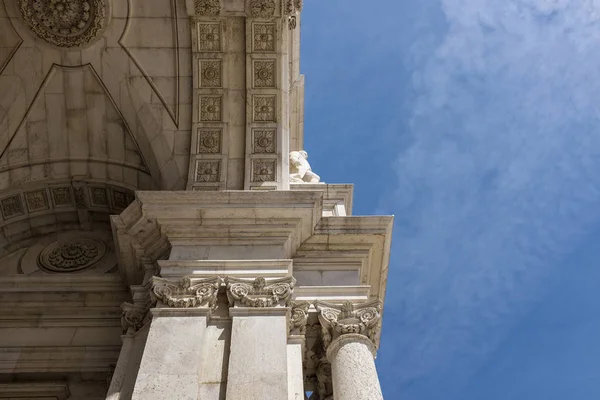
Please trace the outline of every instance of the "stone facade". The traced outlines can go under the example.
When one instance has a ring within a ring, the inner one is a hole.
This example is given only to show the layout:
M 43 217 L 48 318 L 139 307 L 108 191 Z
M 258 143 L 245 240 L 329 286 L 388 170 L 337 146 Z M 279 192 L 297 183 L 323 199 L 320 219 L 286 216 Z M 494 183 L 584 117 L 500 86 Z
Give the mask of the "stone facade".
M 379 344 L 393 217 L 352 217 L 352 186 L 322 183 L 303 149 L 303 77 L 299 72 L 300 0 L 0 0 L 0 298 L 4 302 L 0 314 L 0 398 L 23 399 L 334 399 L 382 399 L 373 359 Z

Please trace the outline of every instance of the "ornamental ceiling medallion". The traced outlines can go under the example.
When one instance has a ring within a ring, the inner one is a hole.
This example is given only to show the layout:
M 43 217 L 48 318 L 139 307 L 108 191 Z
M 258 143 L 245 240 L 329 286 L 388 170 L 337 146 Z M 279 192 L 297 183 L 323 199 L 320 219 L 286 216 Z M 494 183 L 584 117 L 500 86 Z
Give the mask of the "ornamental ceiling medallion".
M 25 22 L 36 35 L 49 43 L 63 48 L 87 46 L 93 42 L 100 34 L 106 24 L 106 0 L 19 0 L 19 8 Z
M 93 266 L 96 262 L 100 260 L 105 253 L 106 249 L 104 243 L 97 239 L 89 237 L 79 237 L 64 241 L 55 241 L 41 251 L 38 258 L 38 264 L 40 268 L 52 272 L 60 272 L 65 273 L 77 271 Z

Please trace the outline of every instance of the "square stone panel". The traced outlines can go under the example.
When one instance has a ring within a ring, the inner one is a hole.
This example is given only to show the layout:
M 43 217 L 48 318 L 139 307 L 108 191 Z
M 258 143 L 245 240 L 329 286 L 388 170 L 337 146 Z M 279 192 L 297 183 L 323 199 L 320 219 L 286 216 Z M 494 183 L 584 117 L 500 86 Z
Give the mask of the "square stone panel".
M 47 210 L 50 208 L 49 201 L 47 193 L 45 189 L 41 189 L 32 191 L 25 193 L 25 201 L 29 212 L 34 212 L 38 211 Z
M 253 97 L 253 117 L 254 121 L 259 122 L 276 122 L 276 95 L 257 95 Z
M 120 209 L 125 209 L 129 205 L 128 196 L 126 192 L 116 190 L 112 190 L 113 204 L 115 208 Z
M 52 200 L 55 207 L 61 207 L 72 206 L 73 202 L 71 194 L 71 187 L 55 187 L 50 189 L 51 193 Z
M 208 52 L 218 52 L 222 51 L 221 28 L 219 23 L 200 23 L 197 25 L 198 39 L 198 45 L 199 51 Z
M 202 129 L 201 127 L 198 131 L 197 153 L 202 154 L 221 154 L 221 147 L 222 129 Z
M 253 159 L 252 162 L 252 182 L 269 182 L 276 181 L 276 177 L 277 159 Z
M 275 147 L 276 129 L 252 129 L 253 139 L 253 153 L 258 154 L 271 154 L 275 153 Z
M 2 199 L 0 202 L 2 211 L 3 218 L 8 219 L 19 216 L 24 215 L 24 210 L 22 202 L 20 195 L 15 195 L 10 197 Z
M 217 88 L 222 86 L 222 69 L 221 60 L 199 60 L 200 65 L 199 69 L 200 73 L 200 86 L 207 88 Z
M 275 60 L 253 60 L 253 67 L 254 87 L 261 88 L 275 88 Z
M 198 160 L 196 164 L 196 182 L 219 182 L 220 176 L 220 160 Z
M 101 207 L 107 207 L 108 205 L 108 199 L 107 195 L 106 190 L 105 188 L 97 187 L 90 187 L 89 189 L 91 204 L 92 206 Z
M 222 120 L 222 100 L 221 96 L 201 96 L 200 103 L 200 120 L 210 122 L 218 122 Z
M 276 34 L 276 25 L 272 23 L 256 23 L 252 25 L 253 35 L 253 51 L 258 52 L 275 52 Z

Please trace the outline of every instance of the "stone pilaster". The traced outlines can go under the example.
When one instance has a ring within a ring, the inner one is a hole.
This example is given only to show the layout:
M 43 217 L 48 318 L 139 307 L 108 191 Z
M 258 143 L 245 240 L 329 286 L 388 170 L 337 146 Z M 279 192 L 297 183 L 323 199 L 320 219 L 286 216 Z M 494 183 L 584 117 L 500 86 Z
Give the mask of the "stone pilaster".
M 289 309 L 288 307 L 296 280 L 292 277 L 269 280 L 260 277 L 253 280 L 230 278 L 225 279 L 228 299 L 230 303 L 229 313 L 232 318 L 232 332 L 228 373 L 227 392 L 227 400 L 258 399 L 288 399 L 288 366 L 287 343 Z
M 306 326 L 308 319 L 308 312 L 310 307 L 310 303 L 306 301 L 295 301 L 291 303 L 291 314 L 289 324 L 289 333 L 287 349 L 288 365 L 288 391 L 290 400 L 304 400 L 304 378 L 303 363 L 306 341 L 305 337 L 306 331 Z
M 175 282 L 156 277 L 152 278 L 152 297 L 157 303 L 157 308 L 151 309 L 152 320 L 132 398 L 133 399 L 196 398 L 200 387 L 201 360 L 203 339 L 208 320 L 216 304 L 216 298 L 221 282 L 221 278 L 197 279 L 186 276 Z
M 331 378 L 333 386 L 333 395 L 336 400 L 375 400 L 383 398 L 374 362 L 376 348 L 374 342 L 376 338 L 381 306 L 379 301 L 354 305 L 353 303 L 348 301 L 340 306 L 324 302 L 316 301 L 315 306 L 319 313 L 318 317 L 322 328 L 323 342 L 327 353 L 327 359 L 331 364 Z

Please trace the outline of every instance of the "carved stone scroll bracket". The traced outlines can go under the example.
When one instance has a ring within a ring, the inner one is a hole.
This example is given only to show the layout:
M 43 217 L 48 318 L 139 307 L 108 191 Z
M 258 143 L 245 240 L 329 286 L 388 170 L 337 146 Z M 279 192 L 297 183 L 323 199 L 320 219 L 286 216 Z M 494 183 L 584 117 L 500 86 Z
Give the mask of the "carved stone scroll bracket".
M 287 18 L 288 24 L 289 29 L 292 30 L 296 28 L 297 24 L 297 18 L 302 10 L 303 4 L 303 0 L 282 0 L 281 5 L 282 12 L 283 16 Z
M 319 313 L 318 316 L 322 331 L 324 348 L 327 349 L 333 340 L 344 334 L 359 334 L 367 337 L 375 345 L 377 335 L 378 323 L 380 319 L 381 305 L 381 301 L 377 300 L 372 302 L 355 304 L 349 301 L 344 302 L 341 306 L 317 300 L 314 304 Z
M 152 277 L 152 290 L 151 295 L 155 301 L 160 301 L 164 306 L 175 308 L 189 308 L 207 306 L 212 311 L 216 308 L 218 290 L 222 283 L 222 279 L 219 277 L 204 279 L 198 279 L 188 276 L 183 276 L 179 282 L 173 282 L 164 278 L 156 277 Z
M 291 315 L 289 325 L 289 335 L 306 335 L 306 326 L 308 319 L 308 312 L 310 307 L 310 303 L 306 301 L 291 301 Z
M 294 277 L 288 277 L 266 281 L 264 277 L 259 277 L 253 280 L 243 279 L 229 277 L 225 279 L 227 295 L 230 307 L 250 307 L 254 308 L 285 307 L 289 306 L 296 281 Z

